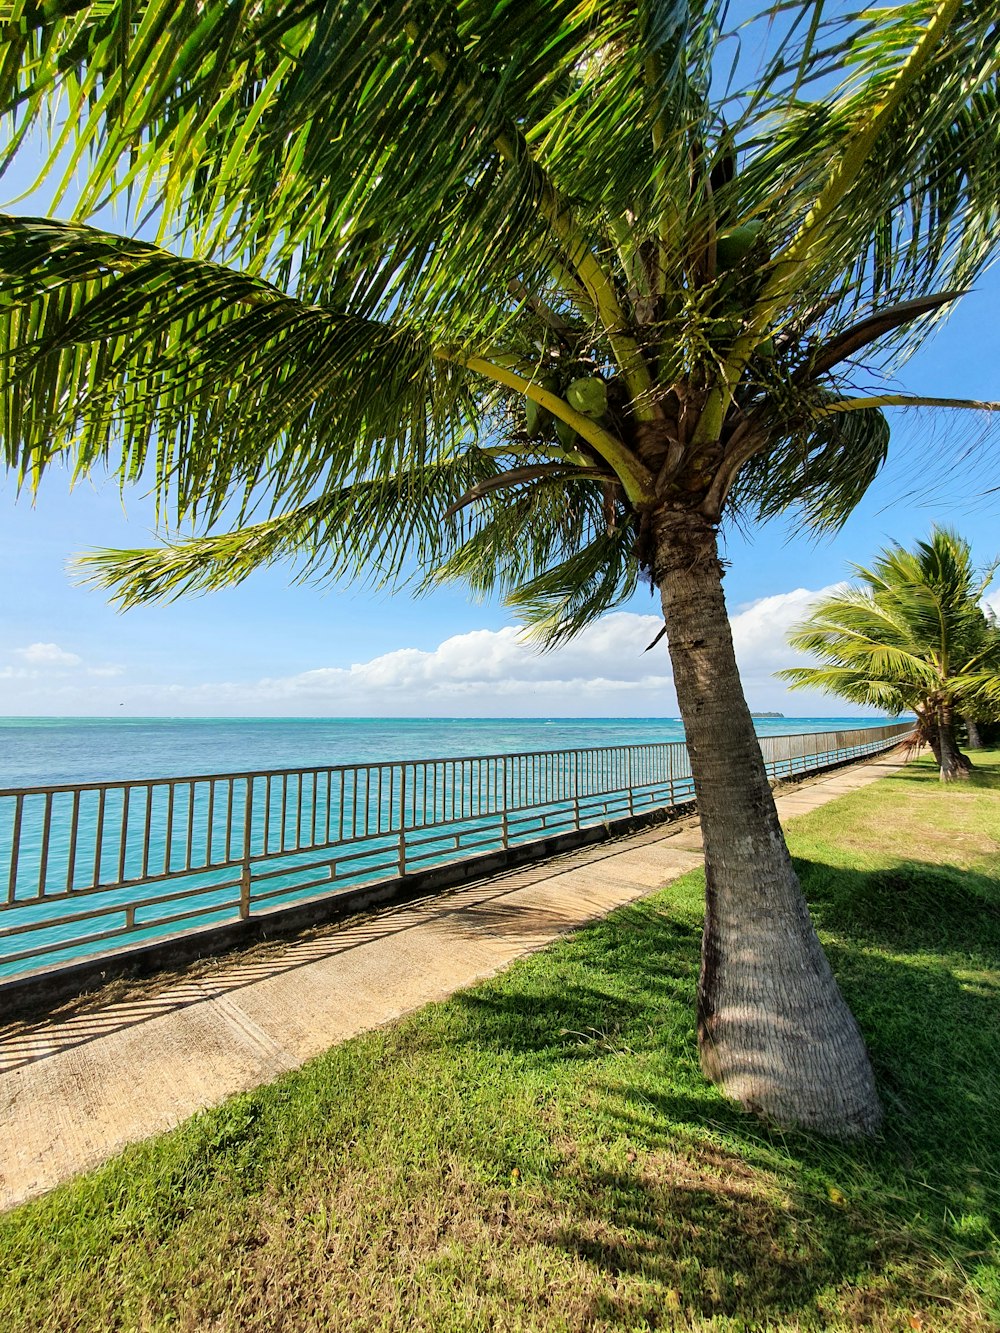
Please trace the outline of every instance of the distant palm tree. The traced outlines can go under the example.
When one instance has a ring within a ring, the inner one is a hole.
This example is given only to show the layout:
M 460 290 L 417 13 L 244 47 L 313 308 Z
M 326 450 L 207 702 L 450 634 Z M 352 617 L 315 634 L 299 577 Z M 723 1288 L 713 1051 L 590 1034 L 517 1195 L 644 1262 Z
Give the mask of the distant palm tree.
M 969 544 L 952 532 L 935 527 L 929 542 L 919 542 L 911 553 L 898 544 L 885 548 L 870 569 L 855 565 L 854 573 L 864 584 L 825 599 L 788 636 L 792 647 L 820 658 L 824 665 L 788 668 L 776 674 L 798 688 L 819 689 L 891 713 L 914 711 L 919 739 L 932 746 L 944 782 L 967 776 L 970 769 L 955 740 L 955 720 L 960 713 L 987 718 L 1000 716 L 1000 627 L 984 614 L 980 601 L 1000 565 L 997 560 L 984 572 L 976 573 Z
M 960 703 L 960 715 L 966 731 L 966 749 L 975 750 L 985 748 L 980 728 L 982 724 L 993 724 L 1000 720 L 1000 710 L 995 703 L 987 699 L 981 701 L 971 700 Z M 994 610 L 986 608 L 980 620 L 970 627 L 968 648 L 973 652 L 980 643 L 985 644 L 987 640 L 1000 633 L 1000 622 Z M 962 756 L 968 763 L 968 756 Z
M 302 576 L 465 579 L 476 593 L 500 592 L 549 643 L 574 632 L 648 580 L 660 595 L 706 843 L 707 907 L 698 1003 L 702 1067 L 737 1099 L 773 1118 L 845 1136 L 872 1131 L 881 1113 L 864 1045 L 822 953 L 785 846 L 734 659 L 716 540 L 724 514 L 771 516 L 794 502 L 813 526 L 837 525 L 883 464 L 889 436 L 885 407 L 984 405 L 906 395 L 870 367 L 898 365 L 996 253 L 1000 208 L 1000 106 L 995 5 L 976 0 L 929 0 L 828 16 L 819 0 L 773 0 L 729 30 L 721 0 L 46 0 L 5 23 L 0 96 L 11 126 L 8 159 L 35 153 L 40 126 L 56 125 L 48 173 L 77 195 L 74 221 L 9 216 L 0 226 L 0 435 L 10 464 L 32 479 L 65 450 L 81 473 L 115 459 L 124 482 L 149 482 L 166 521 L 199 524 L 198 535 L 155 550 L 103 553 L 89 567 L 124 605 L 223 586 L 280 557 L 297 558 Z M 85 226 L 118 203 L 158 230 L 158 245 Z

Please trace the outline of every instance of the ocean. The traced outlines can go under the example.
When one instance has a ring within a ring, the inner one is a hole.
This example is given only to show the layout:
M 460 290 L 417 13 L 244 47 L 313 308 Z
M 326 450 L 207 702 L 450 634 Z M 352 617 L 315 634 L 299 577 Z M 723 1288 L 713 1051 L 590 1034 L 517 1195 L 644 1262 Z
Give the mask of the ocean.
M 45 718 L 0 718 L 0 788 L 229 773 L 402 760 L 640 744 L 683 740 L 683 726 L 674 718 L 445 718 Z M 856 716 L 763 718 L 754 720 L 760 735 L 821 731 L 880 725 L 889 719 Z

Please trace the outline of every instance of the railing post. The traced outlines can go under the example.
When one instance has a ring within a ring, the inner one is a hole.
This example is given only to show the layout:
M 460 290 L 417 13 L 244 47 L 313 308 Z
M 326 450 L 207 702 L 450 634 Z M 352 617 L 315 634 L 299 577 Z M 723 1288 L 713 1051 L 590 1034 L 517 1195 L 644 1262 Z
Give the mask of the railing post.
M 251 874 L 251 843 L 253 812 L 253 796 L 254 778 L 249 775 L 246 779 L 246 788 L 244 814 L 244 831 L 240 886 L 240 919 L 248 919 L 250 912 Z
M 509 844 L 508 802 L 507 787 L 507 756 L 501 756 L 502 803 L 501 824 L 501 840 L 503 850 L 508 850 Z
M 405 760 L 400 766 L 399 829 L 398 852 L 398 874 L 401 879 L 406 874 L 405 819 Z

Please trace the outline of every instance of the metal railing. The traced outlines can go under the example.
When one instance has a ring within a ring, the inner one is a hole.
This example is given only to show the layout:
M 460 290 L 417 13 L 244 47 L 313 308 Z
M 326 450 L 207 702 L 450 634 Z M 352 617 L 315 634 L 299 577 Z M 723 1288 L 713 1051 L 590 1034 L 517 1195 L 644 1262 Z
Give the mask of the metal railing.
M 690 801 L 695 791 L 683 742 L 600 748 L 0 790 L 0 981 L 25 976 L 397 877 L 481 853 Z M 768 773 L 779 778 L 888 749 L 911 724 L 761 738 Z

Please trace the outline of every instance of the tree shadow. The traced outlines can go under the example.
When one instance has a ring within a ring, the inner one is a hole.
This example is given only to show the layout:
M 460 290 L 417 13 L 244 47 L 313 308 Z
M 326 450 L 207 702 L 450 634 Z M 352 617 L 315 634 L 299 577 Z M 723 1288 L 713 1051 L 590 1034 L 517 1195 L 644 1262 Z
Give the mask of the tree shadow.
M 637 1035 L 646 1043 L 651 1038 L 645 1019 L 652 1005 L 693 1034 L 691 1003 L 699 967 L 700 925 L 673 918 L 645 902 L 618 909 L 611 917 L 585 927 L 541 956 L 516 965 L 500 978 L 454 996 L 467 1021 L 461 1039 L 469 1044 L 550 1060 L 602 1058 Z
M 942 788 L 939 766 L 926 754 L 921 758 L 908 764 L 903 768 L 879 780 L 888 784 L 927 788 L 939 792 Z M 1000 789 L 1000 772 L 991 752 L 988 758 L 974 751 L 966 755 L 972 765 L 969 777 L 951 785 L 950 790 L 957 792 L 970 789 Z
M 916 862 L 865 872 L 802 859 L 796 863 L 838 979 L 869 1043 L 886 1110 L 885 1133 L 874 1143 L 843 1145 L 767 1127 L 738 1109 L 701 1078 L 694 1055 L 693 1012 L 701 927 L 694 918 L 675 919 L 661 899 L 626 908 L 553 950 L 549 964 L 456 997 L 469 1023 L 465 1040 L 546 1064 L 575 1066 L 581 1104 L 569 1113 L 584 1149 L 571 1157 L 572 1189 L 552 1183 L 543 1239 L 608 1276 L 607 1290 L 594 1296 L 588 1317 L 654 1321 L 641 1293 L 652 1282 L 704 1317 L 815 1318 L 832 1291 L 837 1293 L 837 1316 L 869 1327 L 874 1289 L 880 1302 L 927 1313 L 925 1327 L 986 1327 L 947 1302 L 963 1293 L 942 1275 L 953 1259 L 972 1277 L 995 1261 L 1000 1215 L 1000 1117 L 996 1113 L 1000 1055 L 1000 877 Z M 614 1276 L 634 1277 L 619 1290 Z
M 1000 955 L 1000 876 L 933 863 L 903 861 L 894 866 L 865 872 L 796 858 L 796 867 L 818 926 L 862 946 L 875 946 L 897 952 L 970 953 L 987 961 Z
M 1000 1116 L 996 1115 L 1000 1080 L 1000 875 L 904 860 L 893 867 L 865 872 L 814 862 L 799 862 L 800 875 L 842 989 L 866 1037 L 887 1108 L 886 1141 L 900 1169 L 921 1171 L 929 1189 L 951 1192 L 950 1209 L 958 1211 L 969 1189 L 972 1210 L 983 1207 L 978 1178 L 985 1167 L 991 1172 L 992 1209 L 999 1209 Z

